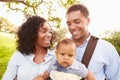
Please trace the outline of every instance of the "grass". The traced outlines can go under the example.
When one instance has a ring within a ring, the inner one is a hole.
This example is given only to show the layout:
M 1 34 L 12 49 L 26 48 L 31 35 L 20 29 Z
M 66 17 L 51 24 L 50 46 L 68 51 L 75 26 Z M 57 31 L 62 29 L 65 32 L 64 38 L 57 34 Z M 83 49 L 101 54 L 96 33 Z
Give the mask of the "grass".
M 1 32 L 0 33 L 0 80 L 1 80 L 2 77 L 5 71 L 9 60 L 11 56 L 14 52 L 16 50 L 15 41 L 15 35 L 7 33 Z

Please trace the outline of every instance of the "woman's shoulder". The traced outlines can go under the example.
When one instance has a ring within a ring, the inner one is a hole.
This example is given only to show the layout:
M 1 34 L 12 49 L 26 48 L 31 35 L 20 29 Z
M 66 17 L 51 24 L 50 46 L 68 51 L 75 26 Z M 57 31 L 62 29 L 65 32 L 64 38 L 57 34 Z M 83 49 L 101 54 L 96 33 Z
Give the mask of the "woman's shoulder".
M 22 53 L 20 51 L 16 50 L 13 54 L 12 56 L 22 56 Z
M 11 59 L 20 60 L 18 59 L 22 59 L 26 56 L 24 54 L 17 50 L 16 50 L 11 57 Z

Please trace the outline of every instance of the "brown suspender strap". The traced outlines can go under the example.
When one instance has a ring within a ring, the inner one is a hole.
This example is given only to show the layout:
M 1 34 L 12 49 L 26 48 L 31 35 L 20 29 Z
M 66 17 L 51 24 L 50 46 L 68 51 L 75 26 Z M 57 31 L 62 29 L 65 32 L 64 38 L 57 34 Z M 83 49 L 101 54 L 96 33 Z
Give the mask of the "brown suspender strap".
M 98 40 L 98 38 L 93 36 L 92 35 L 87 45 L 87 47 L 84 54 L 82 59 L 82 63 L 87 67 L 88 67 L 89 62 L 91 58 L 95 48 L 96 44 Z
M 92 56 L 93 53 L 98 40 L 98 38 L 93 36 L 92 35 L 88 43 L 84 54 L 81 62 L 87 67 L 88 67 L 88 65 Z M 85 80 L 83 77 L 81 80 Z

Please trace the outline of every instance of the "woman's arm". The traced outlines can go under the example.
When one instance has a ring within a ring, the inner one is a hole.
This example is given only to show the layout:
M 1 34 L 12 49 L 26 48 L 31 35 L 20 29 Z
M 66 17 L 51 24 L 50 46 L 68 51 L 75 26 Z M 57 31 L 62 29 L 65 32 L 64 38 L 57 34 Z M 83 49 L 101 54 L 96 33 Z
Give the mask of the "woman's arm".
M 18 67 L 17 66 L 18 60 L 17 59 L 18 55 L 15 54 L 17 53 L 14 53 L 11 58 L 9 62 L 8 63 L 7 69 L 6 70 L 2 78 L 2 80 L 11 80 L 15 79 L 15 78 L 17 74 Z

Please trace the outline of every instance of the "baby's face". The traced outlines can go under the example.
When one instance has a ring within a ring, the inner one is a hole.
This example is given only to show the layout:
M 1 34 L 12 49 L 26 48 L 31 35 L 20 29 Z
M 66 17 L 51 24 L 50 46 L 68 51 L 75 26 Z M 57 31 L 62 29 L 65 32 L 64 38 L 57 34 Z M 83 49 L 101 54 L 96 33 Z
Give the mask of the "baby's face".
M 60 45 L 57 51 L 56 50 L 57 59 L 58 63 L 62 66 L 64 67 L 68 67 L 71 66 L 74 60 L 76 51 L 76 46 L 74 45 L 69 44 L 67 45 Z

